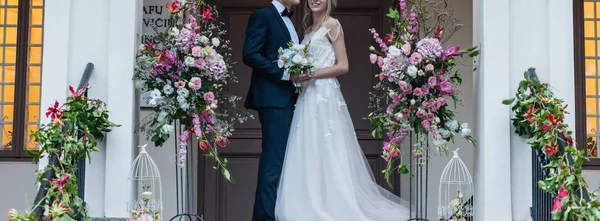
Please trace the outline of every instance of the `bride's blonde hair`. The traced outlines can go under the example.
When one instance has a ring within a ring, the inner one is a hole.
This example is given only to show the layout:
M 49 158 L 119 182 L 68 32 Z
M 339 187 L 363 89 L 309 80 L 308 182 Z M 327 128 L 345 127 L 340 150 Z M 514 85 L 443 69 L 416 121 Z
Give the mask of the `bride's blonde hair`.
M 309 6 L 309 1 L 311 0 L 305 0 L 304 9 L 305 13 L 303 19 L 303 25 L 305 30 L 311 25 L 317 25 L 319 26 L 323 24 L 328 17 L 330 17 L 331 12 L 336 8 L 338 0 L 327 0 L 327 8 L 323 20 L 317 23 L 316 21 L 312 21 L 312 15 L 311 17 L 312 12 Z M 319 27 L 313 27 L 312 31 L 313 30 L 314 30 Z

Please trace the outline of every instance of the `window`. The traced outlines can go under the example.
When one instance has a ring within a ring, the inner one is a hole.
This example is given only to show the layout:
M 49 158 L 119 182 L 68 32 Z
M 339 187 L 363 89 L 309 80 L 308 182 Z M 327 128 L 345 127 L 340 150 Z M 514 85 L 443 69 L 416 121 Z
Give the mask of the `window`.
M 28 159 L 23 148 L 35 149 L 36 144 L 29 139 L 30 132 L 37 130 L 39 122 L 41 87 L 41 75 L 43 31 L 44 0 L 0 0 L 0 117 L 0 133 L 0 160 L 13 159 Z

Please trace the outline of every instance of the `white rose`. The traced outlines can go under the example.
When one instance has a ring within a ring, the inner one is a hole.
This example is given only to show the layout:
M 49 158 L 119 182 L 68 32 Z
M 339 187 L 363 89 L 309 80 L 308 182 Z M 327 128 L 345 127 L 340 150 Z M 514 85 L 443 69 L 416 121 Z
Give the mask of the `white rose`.
M 284 60 L 289 60 L 292 53 L 292 52 L 287 49 L 283 52 L 282 57 Z
M 163 123 L 168 114 L 167 112 L 163 111 L 162 111 L 158 114 L 157 119 L 157 121 Z
M 414 76 L 415 78 L 418 71 L 418 68 L 416 66 L 412 65 L 408 67 L 407 70 L 407 74 L 412 77 L 414 78 Z
M 162 126 L 160 130 L 161 133 L 165 134 L 169 134 L 173 131 L 174 127 L 174 126 L 166 124 Z
M 182 96 L 183 98 L 187 98 L 189 94 L 189 91 L 185 88 L 181 88 L 177 90 L 178 95 Z
M 450 206 L 453 208 L 457 208 L 459 206 L 459 202 L 458 199 L 455 199 L 450 202 Z
M 304 58 L 301 63 L 302 63 L 303 66 L 307 66 L 309 62 L 308 59 Z
M 170 85 L 168 84 L 163 87 L 163 92 L 167 95 L 169 95 L 173 93 L 174 92 L 174 88 Z
M 292 58 L 292 62 L 295 64 L 301 64 L 301 63 L 303 59 L 301 56 L 296 55 L 297 56 L 295 56 Z
M 459 126 L 458 122 L 455 120 L 451 120 L 453 121 L 447 121 L 445 125 L 450 131 L 456 132 L 458 130 Z
M 152 192 L 148 191 L 144 192 L 143 191 L 142 195 L 145 200 L 150 200 L 152 195 Z
M 171 28 L 169 31 L 169 35 L 177 37 L 178 36 L 180 32 L 179 29 L 178 29 L 175 27 Z
M 178 102 L 178 103 L 182 104 L 183 103 L 187 103 L 187 102 L 186 98 L 180 95 L 181 96 L 177 96 L 177 98 L 176 98 Z
M 205 36 L 201 35 L 198 39 L 199 39 L 200 43 L 204 44 L 208 44 L 209 43 L 209 39 Z
M 411 98 L 410 103 L 411 105 L 415 105 L 416 104 L 416 100 L 412 99 Z
M 305 49 L 305 45 L 301 44 L 296 44 L 295 46 L 294 44 L 294 49 L 298 51 L 301 51 Z
M 140 44 L 138 48 L 138 51 L 141 52 L 145 50 L 145 45 L 144 44 Z
M 439 131 L 443 138 L 446 139 L 450 138 L 452 134 L 451 133 L 451 132 L 445 129 L 439 129 Z
M 183 110 L 188 110 L 190 106 L 189 103 L 185 102 L 181 103 L 180 104 L 180 108 Z
M 281 59 L 279 59 L 277 63 L 278 63 L 278 67 L 281 68 L 283 68 L 285 64 L 285 63 L 286 62 Z
M 400 49 L 395 46 L 390 46 L 388 49 L 389 56 L 390 55 L 396 57 L 400 56 L 402 52 L 401 51 Z
M 162 97 L 161 92 L 160 90 L 156 89 L 154 89 L 151 93 L 151 98 L 155 98 L 157 99 Z
M 220 44 L 220 40 L 217 38 L 212 38 L 212 39 L 211 41 L 213 46 L 218 47 Z
M 193 67 L 195 64 L 195 59 L 193 57 L 189 57 L 189 56 L 185 58 L 185 64 L 190 67 Z
M 471 129 L 467 128 L 462 128 L 460 132 L 461 136 L 466 137 L 470 135 L 471 133 Z

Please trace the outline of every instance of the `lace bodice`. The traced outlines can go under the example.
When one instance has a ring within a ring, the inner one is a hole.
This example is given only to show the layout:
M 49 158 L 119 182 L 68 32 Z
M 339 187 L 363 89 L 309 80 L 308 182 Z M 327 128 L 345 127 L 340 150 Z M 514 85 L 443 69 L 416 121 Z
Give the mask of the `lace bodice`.
M 333 46 L 329 39 L 333 41 L 337 40 L 342 31 L 341 26 L 337 21 L 337 27 L 333 30 L 329 28 L 325 27 L 321 27 L 315 30 L 310 32 L 304 37 L 303 44 L 307 44 L 310 40 L 309 51 L 310 54 L 313 59 L 313 64 L 317 70 L 323 68 L 329 67 L 335 65 L 336 59 Z

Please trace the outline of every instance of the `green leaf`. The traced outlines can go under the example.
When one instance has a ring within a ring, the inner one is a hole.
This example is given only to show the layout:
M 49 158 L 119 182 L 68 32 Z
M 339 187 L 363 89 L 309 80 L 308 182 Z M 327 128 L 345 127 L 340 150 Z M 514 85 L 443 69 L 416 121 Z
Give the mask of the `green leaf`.
M 41 153 L 42 152 L 37 151 L 33 151 L 26 148 L 24 148 L 24 151 L 29 155 L 34 158 L 36 158 L 36 159 L 40 157 Z
M 60 221 L 75 221 L 75 220 L 67 215 L 65 215 L 61 217 L 57 220 Z
M 231 181 L 231 177 L 230 173 L 227 169 L 223 168 L 222 169 L 222 173 L 225 179 L 229 181 L 230 183 Z
M 515 98 L 506 99 L 502 101 L 502 104 L 507 105 L 511 105 L 516 100 L 516 96 Z

